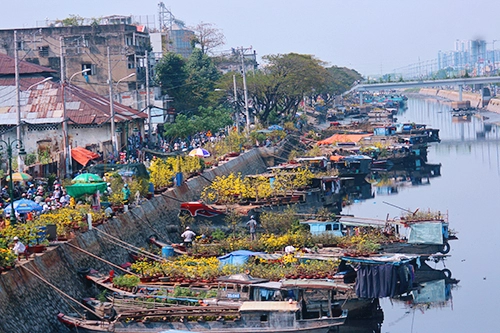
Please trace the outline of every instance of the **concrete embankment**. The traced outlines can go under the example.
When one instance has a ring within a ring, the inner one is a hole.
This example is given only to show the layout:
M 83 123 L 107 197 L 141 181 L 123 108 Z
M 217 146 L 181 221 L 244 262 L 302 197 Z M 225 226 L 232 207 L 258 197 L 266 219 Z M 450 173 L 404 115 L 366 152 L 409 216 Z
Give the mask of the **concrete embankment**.
M 92 268 L 105 272 L 114 268 L 66 244 L 62 243 L 55 247 L 51 247 L 46 253 L 20 265 L 14 269 L 0 275 L 0 332 L 13 333 L 35 333 L 66 332 L 70 331 L 57 321 L 56 317 L 59 312 L 67 313 L 81 311 L 74 303 L 47 284 L 49 283 L 76 300 L 96 294 L 96 289 L 82 278 L 77 272 L 83 268 Z M 265 171 L 266 166 L 259 149 L 254 149 L 215 168 L 204 171 L 203 176 L 190 179 L 180 186 L 159 195 L 98 227 L 101 230 L 137 247 L 147 247 L 146 239 L 154 233 L 166 240 L 178 240 L 179 230 L 178 210 L 180 202 L 196 200 L 204 187 L 215 177 L 231 173 L 253 174 Z M 115 264 L 122 264 L 130 260 L 128 251 L 117 245 L 96 230 L 77 235 L 70 243 Z M 47 282 L 42 281 L 30 272 L 37 274 Z
M 480 93 L 473 93 L 463 92 L 462 96 L 462 100 L 468 100 L 471 102 L 471 106 L 476 108 L 483 109 L 483 110 L 500 114 L 500 98 L 494 97 L 489 100 L 488 104 L 483 107 L 482 104 L 482 99 Z M 430 88 L 423 88 L 419 90 L 419 94 L 429 96 L 446 99 L 452 101 L 459 101 L 459 91 Z

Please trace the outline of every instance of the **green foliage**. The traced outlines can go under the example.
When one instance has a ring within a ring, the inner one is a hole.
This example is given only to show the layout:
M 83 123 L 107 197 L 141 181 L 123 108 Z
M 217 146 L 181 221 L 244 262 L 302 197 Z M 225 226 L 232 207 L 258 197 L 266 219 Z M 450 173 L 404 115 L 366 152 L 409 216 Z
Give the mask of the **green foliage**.
M 226 234 L 220 229 L 217 229 L 211 233 L 212 240 L 213 239 L 217 241 L 220 241 L 226 238 Z
M 259 119 L 259 123 L 268 124 L 271 113 L 274 113 L 271 119 L 275 119 L 288 120 L 293 119 L 304 96 L 310 96 L 313 92 L 322 90 L 325 85 L 328 74 L 323 66 L 322 62 L 310 55 L 306 55 L 293 53 L 282 55 L 269 55 L 262 58 L 267 62 L 265 70 L 256 72 L 255 75 L 249 76 L 247 80 L 249 96 L 257 112 L 256 115 Z M 238 98 L 239 101 L 243 101 L 243 98 Z
M 178 114 L 175 119 L 175 123 L 166 123 L 164 126 L 164 137 L 177 138 L 184 139 L 198 132 L 198 130 L 195 126 L 195 123 L 189 119 L 186 115 L 182 114 Z
M 140 278 L 134 275 L 128 274 L 120 276 L 118 276 L 114 277 L 113 282 L 115 285 L 119 287 L 130 288 L 136 287 L 140 282 Z
M 64 26 L 79 26 L 83 24 L 84 20 L 84 18 L 78 15 L 71 14 L 68 18 L 56 21 Z
M 37 154 L 31 153 L 29 154 L 27 154 L 24 160 L 24 162 L 26 166 L 30 166 L 36 163 L 38 158 L 37 159 Z
M 265 232 L 269 234 L 279 234 L 286 230 L 290 230 L 295 221 L 297 224 L 299 220 L 296 216 L 296 211 L 293 207 L 289 207 L 282 212 L 263 212 L 260 216 L 260 223 Z
M 173 99 L 171 106 L 183 114 L 192 114 L 197 115 L 201 106 L 211 106 L 208 101 L 211 101 L 218 80 L 220 75 L 211 58 L 198 49 L 195 49 L 187 61 L 179 55 L 172 53 L 167 53 L 158 63 L 155 68 L 156 75 L 155 80 L 162 88 L 162 93 L 167 94 Z

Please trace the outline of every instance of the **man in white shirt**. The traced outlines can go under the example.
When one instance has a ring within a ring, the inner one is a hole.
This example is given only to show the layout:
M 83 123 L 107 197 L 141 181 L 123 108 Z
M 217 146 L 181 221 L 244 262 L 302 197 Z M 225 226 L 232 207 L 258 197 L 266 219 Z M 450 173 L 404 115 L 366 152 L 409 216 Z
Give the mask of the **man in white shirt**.
M 13 239 L 14 243 L 13 249 L 12 249 L 16 255 L 19 261 L 19 256 L 25 252 L 26 250 L 26 246 L 21 242 L 17 236 L 16 235 Z
M 184 243 L 186 247 L 187 248 L 191 247 L 193 239 L 196 235 L 192 230 L 191 231 L 189 225 L 184 232 L 184 233 L 181 234 L 181 236 L 184 240 Z

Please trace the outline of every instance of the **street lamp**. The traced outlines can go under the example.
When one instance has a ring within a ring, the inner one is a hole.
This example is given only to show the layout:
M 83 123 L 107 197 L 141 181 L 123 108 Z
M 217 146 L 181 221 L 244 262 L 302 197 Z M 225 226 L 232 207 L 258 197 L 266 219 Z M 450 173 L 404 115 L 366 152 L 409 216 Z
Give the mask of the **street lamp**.
M 63 130 L 64 151 L 65 169 L 65 176 L 71 176 L 71 153 L 69 147 L 68 123 L 67 115 L 66 100 L 66 86 L 71 84 L 71 81 L 76 75 L 86 73 L 92 70 L 88 68 L 81 71 L 74 73 L 70 78 L 67 83 L 63 81 L 62 85 L 63 93 L 62 91 L 63 99 L 63 120 L 62 124 Z
M 19 108 L 18 117 L 17 136 L 17 140 L 22 141 L 23 139 L 23 135 L 21 117 L 21 113 Z M 26 90 L 26 92 L 28 92 L 34 87 L 38 85 L 46 82 L 54 78 L 52 77 L 48 77 L 36 83 L 29 86 Z M 23 171 L 23 162 L 20 155 L 19 157 L 18 155 L 18 171 L 21 172 Z
M 26 89 L 27 92 L 31 90 L 34 87 L 38 85 L 46 82 L 53 79 L 53 77 L 48 77 L 44 79 L 34 84 L 33 84 Z
M 0 152 L 6 150 L 9 164 L 9 192 L 11 208 L 10 221 L 10 225 L 15 225 L 17 221 L 13 204 L 14 204 L 13 184 L 12 159 L 12 149 L 15 148 L 19 150 L 19 155 L 26 155 L 23 145 L 21 141 L 16 139 L 12 141 L 8 137 L 6 141 L 0 139 Z

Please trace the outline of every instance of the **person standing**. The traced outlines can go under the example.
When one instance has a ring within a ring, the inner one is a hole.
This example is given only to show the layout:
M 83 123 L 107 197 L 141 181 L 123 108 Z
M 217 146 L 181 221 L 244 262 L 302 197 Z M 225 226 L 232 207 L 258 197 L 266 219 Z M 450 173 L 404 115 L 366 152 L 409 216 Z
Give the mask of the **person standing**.
M 17 236 L 16 235 L 13 239 L 14 243 L 13 249 L 12 249 L 15 254 L 16 255 L 18 260 L 20 255 L 25 253 L 26 249 L 26 246 L 21 242 Z
M 188 248 L 192 247 L 193 238 L 197 235 L 191 230 L 190 229 L 189 225 L 185 230 L 181 235 L 181 236 L 184 240 L 184 245 L 185 243 L 186 248 Z
M 246 224 L 249 228 L 250 233 L 250 237 L 251 241 L 255 241 L 256 239 L 256 230 L 257 224 L 256 219 L 255 221 L 253 214 L 250 218 L 250 219 Z
M 128 184 L 124 184 L 123 189 L 122 187 L 123 201 L 124 205 L 128 205 L 129 203 L 130 196 L 131 194 L 130 190 L 128 186 Z

